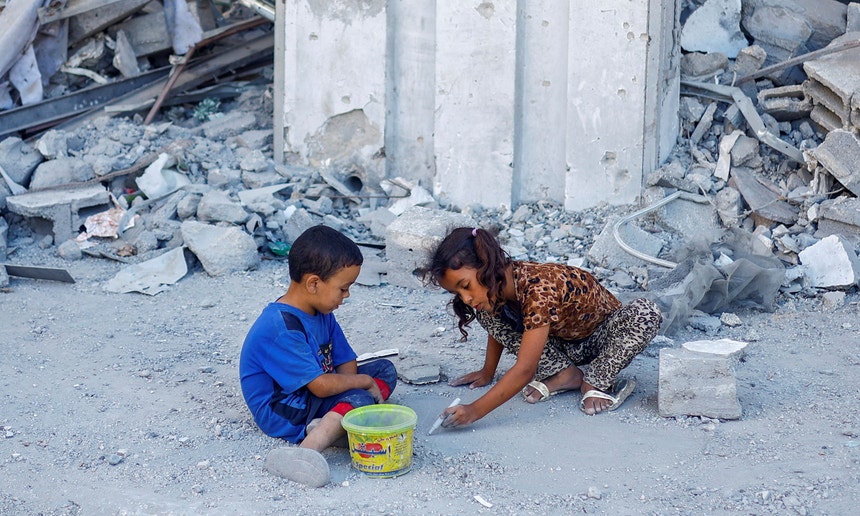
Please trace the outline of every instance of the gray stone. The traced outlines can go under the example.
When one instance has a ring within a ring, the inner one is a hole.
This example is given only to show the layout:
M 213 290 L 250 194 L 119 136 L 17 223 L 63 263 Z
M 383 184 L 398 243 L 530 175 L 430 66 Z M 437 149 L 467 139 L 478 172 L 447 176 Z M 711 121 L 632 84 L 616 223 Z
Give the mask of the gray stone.
M 246 131 L 235 137 L 234 140 L 237 145 L 250 149 L 258 149 L 262 150 L 268 147 L 272 143 L 273 133 L 271 129 L 266 130 L 254 130 Z
M 0 142 L 0 165 L 15 182 L 22 185 L 27 185 L 32 173 L 43 160 L 42 155 L 34 148 L 17 137 L 8 137 Z
M 720 74 L 727 69 L 729 63 L 728 58 L 723 52 L 710 52 L 706 53 L 698 52 L 693 52 L 682 55 L 680 62 L 680 69 L 683 77 L 691 79 L 707 79 Z
M 186 245 L 199 260 L 204 269 L 210 276 L 217 276 L 239 271 L 251 270 L 257 267 L 260 259 L 254 239 L 242 230 L 235 227 L 218 227 L 194 221 L 186 221 L 181 224 L 181 233 Z
M 243 171 L 260 172 L 267 170 L 269 167 L 269 161 L 266 157 L 260 150 L 254 149 L 246 154 L 240 161 L 240 167 Z
M 303 232 L 313 226 L 319 224 L 305 209 L 296 209 L 287 219 L 283 228 L 284 236 L 287 242 L 290 243 L 294 242 Z
M 729 358 L 715 354 L 695 352 L 685 349 L 673 349 L 665 348 L 660 350 L 658 381 L 658 412 L 661 417 L 692 416 L 700 416 L 723 419 L 739 419 L 743 413 L 737 398 L 736 380 Z
M 37 149 L 42 156 L 47 159 L 54 159 L 60 157 L 64 157 L 68 156 L 68 139 L 67 135 L 64 131 L 56 130 L 50 130 L 41 136 L 37 143 Z
M 81 249 L 77 242 L 73 240 L 66 240 L 57 247 L 57 254 L 62 258 L 69 261 L 81 260 L 83 254 Z
M 255 115 L 246 111 L 232 111 L 222 116 L 204 123 L 200 127 L 207 138 L 215 140 L 224 139 L 231 136 L 235 136 L 249 130 L 254 129 L 257 124 Z
M 440 366 L 437 364 L 417 364 L 415 365 L 398 366 L 397 370 L 398 378 L 409 384 L 417 385 L 421 385 L 440 382 L 441 377 Z
M 831 311 L 836 309 L 844 305 L 846 297 L 846 293 L 842 291 L 833 291 L 824 293 L 822 296 L 822 309 L 827 311 Z
M 80 158 L 70 157 L 63 157 L 41 163 L 34 172 L 30 185 L 30 189 L 39 189 L 54 186 L 78 182 L 86 181 L 95 177 L 93 167 Z
M 180 220 L 191 218 L 196 216 L 197 211 L 202 195 L 194 194 L 190 194 L 185 196 L 177 203 L 176 210 L 177 215 Z
M 197 210 L 197 216 L 202 221 L 225 222 L 233 224 L 241 224 L 248 220 L 249 216 L 248 212 L 238 203 L 232 201 L 225 192 L 218 190 L 213 190 L 204 194 L 199 203 Z

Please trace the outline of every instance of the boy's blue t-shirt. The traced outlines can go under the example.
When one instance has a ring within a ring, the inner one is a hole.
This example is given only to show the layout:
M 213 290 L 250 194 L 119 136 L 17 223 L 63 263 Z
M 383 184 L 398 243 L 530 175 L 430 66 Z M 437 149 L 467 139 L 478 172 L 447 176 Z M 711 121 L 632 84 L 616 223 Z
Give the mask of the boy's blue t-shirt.
M 347 341 L 332 313 L 310 315 L 290 305 L 275 302 L 266 306 L 247 334 L 241 351 L 239 369 L 241 386 L 244 398 L 259 428 L 268 435 L 296 442 L 303 438 L 307 421 L 292 421 L 283 415 L 292 407 L 298 410 L 304 409 L 310 392 L 304 387 L 321 374 L 334 372 L 337 366 L 356 359 L 357 355 Z M 304 330 L 288 328 L 291 318 L 298 318 Z

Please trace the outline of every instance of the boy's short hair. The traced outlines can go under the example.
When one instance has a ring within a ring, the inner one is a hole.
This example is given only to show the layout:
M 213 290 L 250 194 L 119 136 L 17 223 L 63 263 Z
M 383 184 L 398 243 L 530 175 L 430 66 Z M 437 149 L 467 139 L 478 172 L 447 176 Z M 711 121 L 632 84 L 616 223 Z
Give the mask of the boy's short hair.
M 361 266 L 363 262 L 363 257 L 359 248 L 353 241 L 339 231 L 324 225 L 317 225 L 306 230 L 294 241 L 288 255 L 289 272 L 291 280 L 300 282 L 306 274 L 315 274 L 325 281 L 342 269 L 351 266 Z

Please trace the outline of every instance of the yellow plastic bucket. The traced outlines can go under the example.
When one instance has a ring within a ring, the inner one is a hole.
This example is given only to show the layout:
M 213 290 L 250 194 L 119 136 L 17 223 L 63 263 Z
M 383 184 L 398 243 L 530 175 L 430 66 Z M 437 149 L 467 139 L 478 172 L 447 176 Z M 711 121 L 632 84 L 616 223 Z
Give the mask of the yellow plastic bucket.
M 357 408 L 347 413 L 342 420 L 342 425 L 348 434 L 349 449 L 353 467 L 371 477 L 384 478 L 395 477 L 406 473 L 411 469 L 413 450 L 413 435 L 417 420 L 417 414 L 409 407 L 392 404 L 377 404 Z

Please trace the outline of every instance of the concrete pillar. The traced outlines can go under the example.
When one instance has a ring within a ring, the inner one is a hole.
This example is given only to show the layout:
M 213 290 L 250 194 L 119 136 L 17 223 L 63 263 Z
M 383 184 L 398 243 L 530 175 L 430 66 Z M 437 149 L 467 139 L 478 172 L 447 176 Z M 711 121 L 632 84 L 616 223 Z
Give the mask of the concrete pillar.
M 603 202 L 615 205 L 633 203 L 642 189 L 643 176 L 656 168 L 671 152 L 678 134 L 679 123 L 677 114 L 680 86 L 679 65 L 680 51 L 675 41 L 674 29 L 679 25 L 680 0 L 648 0 L 642 3 L 625 0 L 605 0 L 600 2 L 573 0 L 571 13 L 569 82 L 568 95 L 567 158 L 570 168 L 566 176 L 565 208 L 572 210 L 581 210 Z
M 569 20 L 570 2 L 566 0 L 517 0 L 515 97 L 514 112 L 514 162 L 511 200 L 514 206 L 547 198 L 560 203 L 564 202 L 564 185 L 566 169 L 566 139 Z
M 386 110 L 385 127 L 386 177 L 403 177 L 413 180 L 430 191 L 435 172 L 434 145 L 436 18 L 436 0 L 389 0 L 387 7 L 386 78 Z
M 514 125 L 513 118 L 514 92 L 516 7 L 512 1 L 471 3 L 458 0 L 437 0 L 437 11 L 435 145 L 436 171 L 433 193 L 440 201 L 460 206 L 475 204 L 498 207 L 511 204 Z

